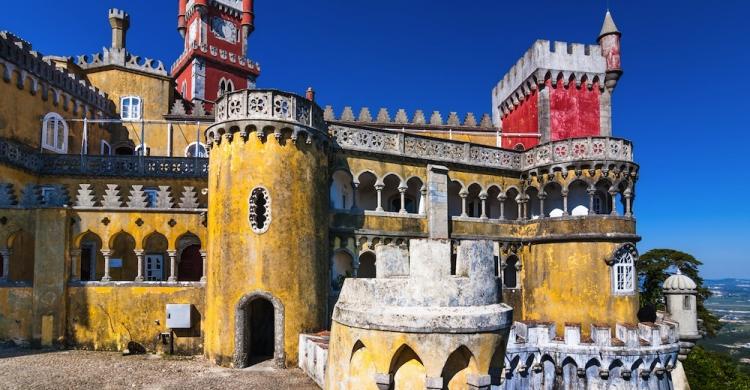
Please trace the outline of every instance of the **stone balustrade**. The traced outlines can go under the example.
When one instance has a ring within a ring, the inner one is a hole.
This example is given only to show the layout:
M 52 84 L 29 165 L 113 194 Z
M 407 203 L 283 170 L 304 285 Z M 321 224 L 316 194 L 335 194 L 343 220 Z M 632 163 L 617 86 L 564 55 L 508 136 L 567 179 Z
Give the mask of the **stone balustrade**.
M 185 179 L 192 178 L 206 179 L 208 172 L 208 159 L 204 158 L 161 157 L 141 156 L 104 156 L 60 154 L 43 154 L 26 145 L 5 139 L 0 139 L 0 162 L 9 164 L 37 174 L 46 175 L 80 176 L 97 177 L 129 177 Z
M 241 90 L 226 94 L 217 102 L 214 111 L 217 123 L 235 120 L 268 120 L 278 122 L 283 122 L 323 131 L 326 127 L 323 117 L 323 111 L 314 103 L 302 97 L 290 93 L 274 90 L 257 90 Z
M 336 145 L 339 149 L 381 153 L 436 161 L 456 163 L 516 171 L 527 171 L 546 166 L 551 166 L 581 161 L 633 162 L 632 144 L 628 140 L 606 137 L 575 138 L 547 143 L 523 152 L 462 142 L 430 138 L 399 132 L 369 129 L 339 125 L 331 125 L 330 129 Z

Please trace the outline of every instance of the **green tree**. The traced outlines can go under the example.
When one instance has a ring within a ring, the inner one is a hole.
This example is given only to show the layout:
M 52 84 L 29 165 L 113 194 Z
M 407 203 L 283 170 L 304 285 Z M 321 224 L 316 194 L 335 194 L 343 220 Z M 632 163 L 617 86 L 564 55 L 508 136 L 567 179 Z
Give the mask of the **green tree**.
M 750 375 L 740 370 L 738 366 L 729 356 L 704 350 L 701 346 L 696 346 L 688 356 L 683 365 L 684 369 L 692 390 L 724 390 L 728 389 L 737 390 L 750 390 Z
M 697 314 L 708 337 L 714 337 L 722 326 L 717 317 L 705 308 L 704 303 L 712 294 L 710 290 L 704 286 L 703 278 L 699 274 L 698 267 L 703 264 L 690 254 L 670 249 L 653 249 L 640 256 L 638 263 L 638 270 L 640 285 L 640 306 L 651 304 L 661 310 L 665 309 L 662 286 L 664 281 L 670 276 L 670 271 L 675 268 L 680 270 L 683 274 L 691 278 L 697 285 Z

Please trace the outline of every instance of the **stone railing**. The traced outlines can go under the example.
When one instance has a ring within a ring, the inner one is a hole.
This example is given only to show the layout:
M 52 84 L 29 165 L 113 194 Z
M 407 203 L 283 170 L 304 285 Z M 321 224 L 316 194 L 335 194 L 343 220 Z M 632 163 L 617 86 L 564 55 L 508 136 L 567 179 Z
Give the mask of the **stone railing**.
M 0 162 L 6 163 L 37 174 L 50 175 L 125 177 L 154 177 L 177 178 L 206 178 L 208 173 L 208 159 L 204 158 L 161 157 L 137 156 L 106 156 L 43 154 L 34 149 L 27 146 L 10 140 L 0 139 Z
M 241 90 L 224 95 L 216 104 L 214 111 L 217 123 L 234 120 L 268 120 L 289 123 L 320 130 L 325 129 L 325 123 L 322 109 L 312 102 L 302 97 L 290 93 L 274 90 Z
M 332 125 L 330 129 L 338 147 L 342 149 L 389 154 L 435 161 L 455 163 L 518 171 L 535 169 L 540 167 L 580 161 L 595 160 L 633 162 L 632 144 L 627 140 L 604 137 L 597 137 L 570 139 L 544 144 L 524 152 L 520 152 L 498 148 L 454 141 L 423 137 L 405 133 Z
M 95 156 L 59 155 L 43 154 L 42 159 L 44 164 L 40 173 L 50 175 L 89 176 L 96 177 L 152 177 L 175 178 L 206 178 L 208 174 L 208 158 L 202 158 L 123 156 Z
M 384 125 L 388 127 L 445 127 L 460 130 L 472 130 L 497 131 L 488 113 L 481 116 L 481 120 L 478 122 L 473 112 L 468 112 L 462 121 L 456 112 L 450 112 L 445 121 L 440 111 L 433 111 L 428 117 L 423 110 L 416 110 L 410 119 L 405 109 L 398 109 L 394 117 L 392 118 L 387 108 L 380 108 L 375 117 L 368 107 L 362 107 L 358 116 L 355 117 L 354 112 L 350 106 L 345 107 L 341 115 L 337 117 L 332 106 L 326 106 L 324 114 L 326 121 L 339 122 L 354 122 L 364 124 Z

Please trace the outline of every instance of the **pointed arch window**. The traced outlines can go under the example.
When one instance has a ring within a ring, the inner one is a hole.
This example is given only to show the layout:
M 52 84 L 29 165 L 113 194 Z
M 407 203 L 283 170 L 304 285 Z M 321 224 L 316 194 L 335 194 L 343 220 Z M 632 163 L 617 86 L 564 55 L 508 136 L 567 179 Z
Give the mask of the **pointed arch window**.
M 68 152 L 68 126 L 65 120 L 58 113 L 51 112 L 46 115 L 43 120 L 42 135 L 42 148 L 48 150 L 63 154 Z
M 626 295 L 635 293 L 635 280 L 636 276 L 635 263 L 638 257 L 637 251 L 634 245 L 630 244 L 625 244 L 616 250 L 611 258 L 613 290 L 616 295 Z
M 233 83 L 232 80 L 222 78 L 219 83 L 219 87 L 218 96 L 220 97 L 227 93 L 233 92 L 235 88 Z

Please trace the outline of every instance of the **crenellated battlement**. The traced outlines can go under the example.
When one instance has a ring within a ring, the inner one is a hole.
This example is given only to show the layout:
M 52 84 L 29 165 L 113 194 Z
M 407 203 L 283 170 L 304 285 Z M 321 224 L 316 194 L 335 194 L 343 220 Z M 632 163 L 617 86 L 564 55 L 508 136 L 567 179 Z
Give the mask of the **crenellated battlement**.
M 173 63 L 170 69 L 171 73 L 174 74 L 181 68 L 186 65 L 186 61 L 192 58 L 195 51 L 197 51 L 205 55 L 216 59 L 217 60 L 228 60 L 231 64 L 235 64 L 257 75 L 261 73 L 261 68 L 259 64 L 251 60 L 211 45 L 199 45 L 195 42 L 191 42 L 190 50 L 185 50 Z
M 679 342 L 679 327 L 677 323 L 667 319 L 662 319 L 654 323 L 622 324 L 618 322 L 613 329 L 608 325 L 592 324 L 590 328 L 590 337 L 582 337 L 581 324 L 565 323 L 562 337 L 557 337 L 557 326 L 553 323 L 528 321 L 516 321 L 511 329 L 509 348 L 525 348 L 531 346 L 542 347 L 546 345 L 563 345 L 569 347 L 604 347 L 623 350 L 640 348 L 669 346 Z
M 326 121 L 339 122 L 380 125 L 389 125 L 393 127 L 417 127 L 421 128 L 438 127 L 442 127 L 454 129 L 462 129 L 496 131 L 489 114 L 484 113 L 478 121 L 474 113 L 469 112 L 461 119 L 456 112 L 450 112 L 446 117 L 438 111 L 434 111 L 428 115 L 425 111 L 418 109 L 410 117 L 404 109 L 398 109 L 393 117 L 387 108 L 380 108 L 374 117 L 369 107 L 362 107 L 356 117 L 353 110 L 349 105 L 345 107 L 340 116 L 337 117 L 332 106 L 325 106 L 325 111 L 324 116 Z
M 133 55 L 125 49 L 109 48 L 104 48 L 102 53 L 96 53 L 92 55 L 81 55 L 77 57 L 77 65 L 83 69 L 87 70 L 111 66 L 117 66 L 136 71 L 161 76 L 167 76 L 167 72 L 162 61 L 152 59 Z
M 110 19 L 129 20 L 129 15 L 123 10 L 118 9 L 114 8 L 112 8 L 108 10 L 108 16 Z
M 90 105 L 103 113 L 109 114 L 113 111 L 107 95 L 92 85 L 86 80 L 62 70 L 55 66 L 49 58 L 45 58 L 42 54 L 32 49 L 32 45 L 11 33 L 3 30 L 0 34 L 0 60 L 3 66 L 3 78 L 6 83 L 12 81 L 14 73 L 18 74 L 15 79 L 19 88 L 24 88 L 28 78 L 31 80 L 31 93 L 35 95 L 41 88 L 43 99 L 51 95 L 56 103 L 59 99 L 56 92 L 52 91 L 49 87 L 55 87 L 72 96 L 71 100 L 78 99 L 86 105 Z
M 559 381 L 573 388 L 597 388 L 617 381 L 623 388 L 660 389 L 669 378 L 664 372 L 673 370 L 677 363 L 677 353 L 679 349 L 678 324 L 663 317 L 655 323 L 617 324 L 614 329 L 607 325 L 591 325 L 589 338 L 582 337 L 580 324 L 566 324 L 562 337 L 556 337 L 556 324 L 539 322 L 515 322 L 511 330 L 506 355 L 506 364 L 501 375 L 503 389 L 537 388 L 529 384 L 550 380 Z
M 548 79 L 556 80 L 561 78 L 567 81 L 575 81 L 577 86 L 584 84 L 589 88 L 593 87 L 593 83 L 599 81 L 600 88 L 604 87 L 603 83 L 607 68 L 606 60 L 601 54 L 601 46 L 563 42 L 552 42 L 545 40 L 537 40 L 506 74 L 493 90 L 493 120 L 498 124 L 501 114 L 501 109 L 506 114 L 521 102 L 541 84 Z
M 242 0 L 208 0 L 208 5 L 228 14 L 240 18 L 242 11 Z M 193 0 L 188 0 L 186 10 L 188 15 L 192 13 L 194 9 L 195 1 Z

